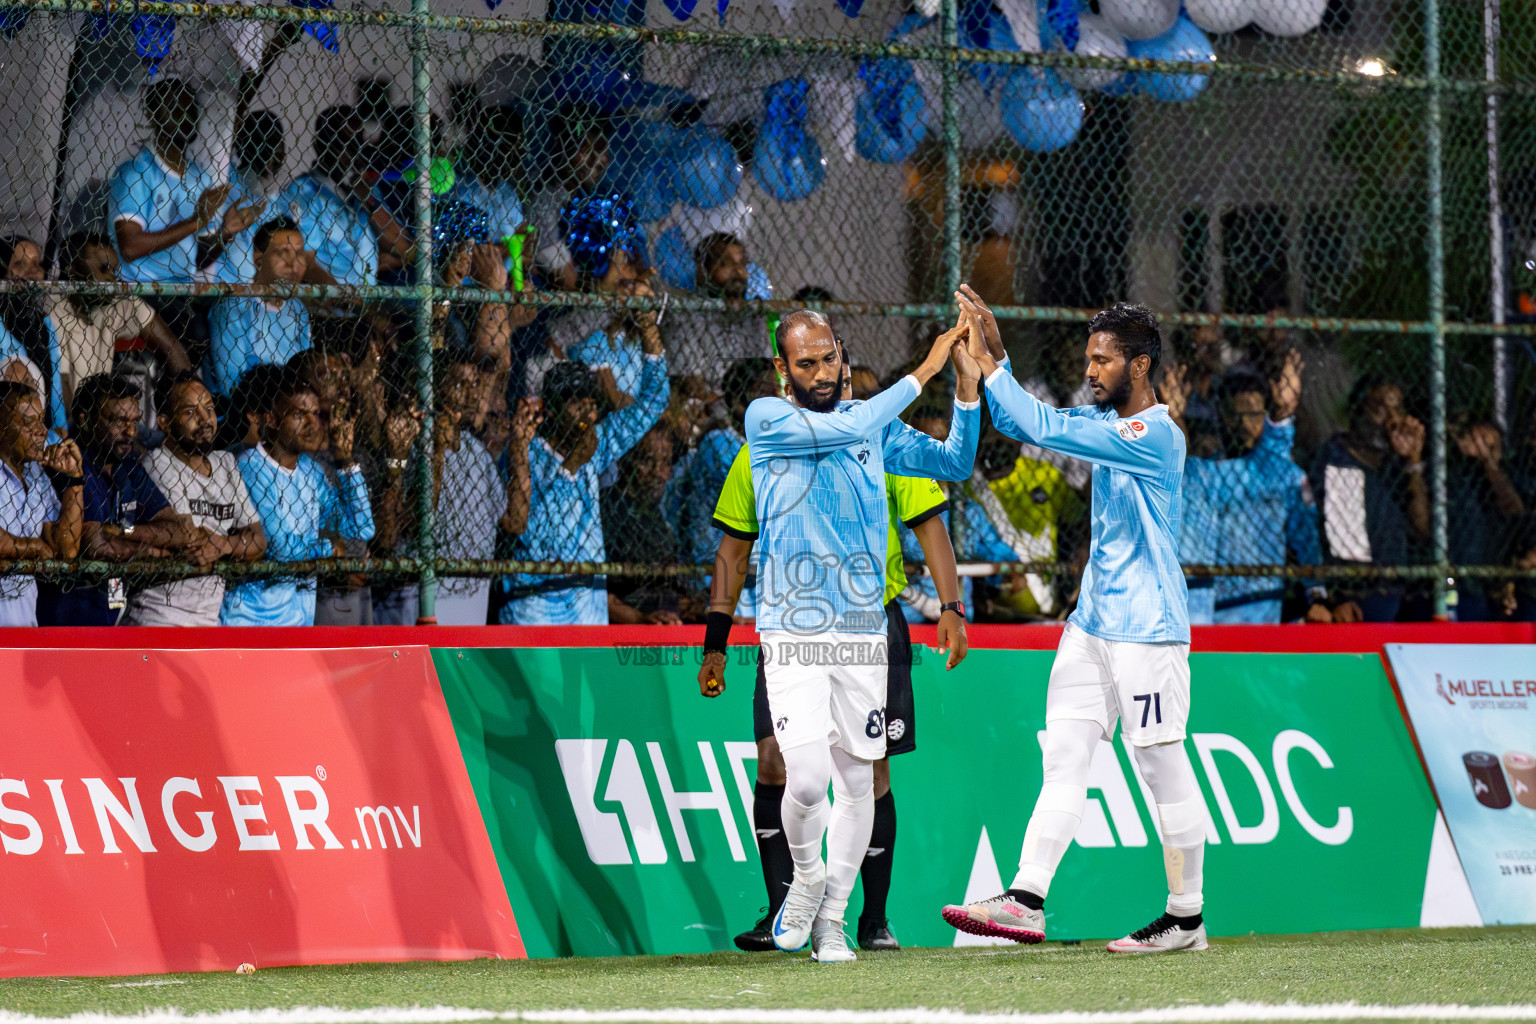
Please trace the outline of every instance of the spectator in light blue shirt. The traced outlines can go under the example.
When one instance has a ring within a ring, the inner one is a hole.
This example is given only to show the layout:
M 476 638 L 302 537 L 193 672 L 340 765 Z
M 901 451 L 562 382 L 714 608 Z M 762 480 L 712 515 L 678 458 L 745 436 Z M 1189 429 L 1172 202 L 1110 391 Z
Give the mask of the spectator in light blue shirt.
M 479 110 L 470 138 L 466 139 L 462 172 L 457 178 L 450 196 L 486 212 L 490 239 L 495 244 L 525 227 L 527 219 L 521 198 L 513 180 L 522 159 L 522 123 L 518 111 L 510 106 L 492 110 Z
M 262 443 L 238 457 L 239 468 L 268 537 L 267 558 L 287 562 L 343 556 L 345 539 L 370 540 L 375 529 L 366 484 L 353 458 L 351 429 L 330 431 L 330 455 L 337 469 L 337 484 L 333 486 L 312 456 L 328 439 L 321 420 L 319 398 L 302 373 L 287 370 L 273 393 L 265 418 Z M 317 587 L 313 575 L 300 579 L 278 578 L 241 584 L 226 593 L 220 620 L 225 625 L 313 625 Z
M 132 159 L 119 166 L 109 179 L 109 218 L 125 281 L 187 282 L 209 278 L 206 270 L 218 259 L 224 245 L 254 222 L 263 204 L 228 205 L 230 186 L 221 175 L 190 160 L 186 151 L 196 137 L 200 109 L 194 89 L 177 79 L 165 79 L 146 88 L 144 106 L 152 138 Z
M 63 429 L 67 425 L 60 369 L 60 352 L 55 330 L 45 311 L 40 290 L 31 289 L 0 294 L 0 359 L 18 351 L 36 366 L 46 387 L 41 392 L 45 400 L 49 427 Z M 20 236 L 0 236 L 0 281 L 40 285 L 46 278 L 42 249 L 36 242 Z M 16 340 L 14 348 L 2 340 L 5 330 Z
M 72 560 L 78 556 L 82 524 L 82 457 L 73 440 L 47 446 L 48 432 L 40 399 L 35 390 L 24 384 L 0 380 L 0 558 Z M 36 626 L 37 583 L 31 576 L 0 576 L 0 626 Z M 63 487 L 62 500 L 49 478 L 49 470 L 57 474 Z
M 252 296 L 228 296 L 216 302 L 211 313 L 211 391 L 225 395 L 248 369 L 260 363 L 283 364 L 310 347 L 310 318 L 302 300 Z M 303 283 L 306 264 L 304 240 L 293 220 L 280 216 L 261 225 L 252 242 L 256 265 L 253 283 L 259 287 Z
M 516 559 L 547 561 L 606 561 L 606 553 L 599 501 L 599 476 L 630 450 L 661 416 L 669 396 L 665 359 L 652 320 L 652 329 L 644 334 L 645 364 L 636 401 L 622 410 L 605 417 L 601 413 L 602 393 L 594 373 L 573 362 L 558 363 L 545 378 L 542 396 L 546 418 L 528 449 L 531 487 L 528 525 L 514 546 Z M 607 625 L 609 605 L 605 577 L 592 575 L 561 576 L 521 574 L 502 579 L 510 601 L 500 609 L 501 622 L 514 624 Z
M 248 205 L 259 202 L 265 204 L 275 200 L 280 191 L 276 182 L 286 160 L 285 128 L 281 119 L 269 109 L 249 112 L 237 128 L 233 142 L 235 163 L 230 175 L 237 203 Z M 253 242 L 260 227 L 259 219 L 227 241 L 220 263 L 218 280 L 229 283 L 250 283 L 255 276 L 256 264 Z
M 337 106 L 322 110 L 315 122 L 316 152 L 312 169 L 289 184 L 278 197 L 277 210 L 296 222 L 314 257 L 307 279 L 312 283 L 337 283 L 360 286 L 377 284 L 381 246 L 405 259 L 411 248 L 401 226 L 380 206 L 364 176 L 362 121 L 353 107 Z

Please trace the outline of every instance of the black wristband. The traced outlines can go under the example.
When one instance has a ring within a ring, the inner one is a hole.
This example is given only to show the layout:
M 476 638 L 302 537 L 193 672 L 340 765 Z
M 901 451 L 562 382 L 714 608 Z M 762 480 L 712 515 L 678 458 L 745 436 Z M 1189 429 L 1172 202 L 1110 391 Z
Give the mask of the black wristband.
M 714 651 L 724 654 L 728 645 L 729 633 L 733 623 L 733 617 L 729 614 L 716 611 L 709 611 L 706 615 L 706 633 L 703 647 L 706 653 Z

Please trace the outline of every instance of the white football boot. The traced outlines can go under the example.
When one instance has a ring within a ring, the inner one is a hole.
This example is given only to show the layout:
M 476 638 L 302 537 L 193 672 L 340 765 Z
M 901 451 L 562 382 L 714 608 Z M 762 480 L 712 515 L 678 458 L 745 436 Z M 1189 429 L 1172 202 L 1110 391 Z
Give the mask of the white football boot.
M 783 903 L 772 924 L 772 935 L 775 946 L 782 951 L 793 952 L 804 948 L 811 936 L 813 923 L 820 909 L 825 889 L 825 879 L 808 887 L 797 878 L 791 885 Z
M 989 899 L 966 905 L 947 905 L 940 911 L 945 921 L 955 928 L 973 935 L 1007 938 L 1022 944 L 1034 944 L 1043 941 L 1045 934 L 1043 911 L 1025 906 L 1006 893 Z
M 811 934 L 812 960 L 821 963 L 842 963 L 856 960 L 856 955 L 850 947 L 841 922 L 819 918 L 814 923 Z
M 1203 951 L 1208 949 L 1207 935 L 1203 922 L 1192 929 L 1182 928 L 1177 919 L 1166 913 L 1150 924 L 1133 932 L 1125 937 L 1108 943 L 1106 948 L 1111 952 L 1125 954 L 1145 954 L 1181 951 Z

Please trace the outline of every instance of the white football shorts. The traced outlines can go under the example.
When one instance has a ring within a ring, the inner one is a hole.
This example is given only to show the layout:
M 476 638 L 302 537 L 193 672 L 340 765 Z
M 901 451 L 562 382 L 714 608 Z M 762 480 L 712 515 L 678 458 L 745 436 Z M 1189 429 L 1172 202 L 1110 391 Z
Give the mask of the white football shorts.
M 1046 702 L 1046 720 L 1084 720 L 1096 722 L 1103 728 L 1106 739 L 1111 738 L 1119 718 L 1125 737 L 1136 747 L 1185 740 L 1190 701 L 1189 645 L 1173 643 L 1140 643 L 1099 639 L 1070 623 L 1064 630 L 1050 674 Z
M 888 671 L 885 633 L 829 632 L 808 636 L 769 630 L 760 636 L 768 702 L 776 737 L 781 751 L 816 742 L 835 746 L 860 759 L 874 761 L 886 755 L 886 730 L 884 720 Z

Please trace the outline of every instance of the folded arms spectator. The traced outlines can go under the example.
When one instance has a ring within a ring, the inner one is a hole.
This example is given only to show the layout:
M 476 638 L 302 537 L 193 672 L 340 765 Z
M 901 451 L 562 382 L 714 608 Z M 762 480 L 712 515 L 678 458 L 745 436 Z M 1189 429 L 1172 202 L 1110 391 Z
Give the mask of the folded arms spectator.
M 146 454 L 141 464 L 178 514 L 186 518 L 198 533 L 184 554 L 188 560 L 204 567 L 220 560 L 246 562 L 259 560 L 266 551 L 266 536 L 232 453 L 214 450 L 217 428 L 212 395 L 194 374 L 184 373 L 162 377 L 155 387 L 159 429 L 166 434 L 164 445 Z M 125 625 L 218 626 L 226 586 L 222 576 L 211 575 L 176 581 L 134 592 L 124 617 Z
M 49 446 L 41 401 L 36 391 L 24 384 L 0 381 L 0 559 L 73 559 L 78 556 L 82 526 L 83 490 L 81 455 L 73 440 Z M 31 576 L 13 575 L 0 578 L 0 626 L 36 626 L 37 584 Z

